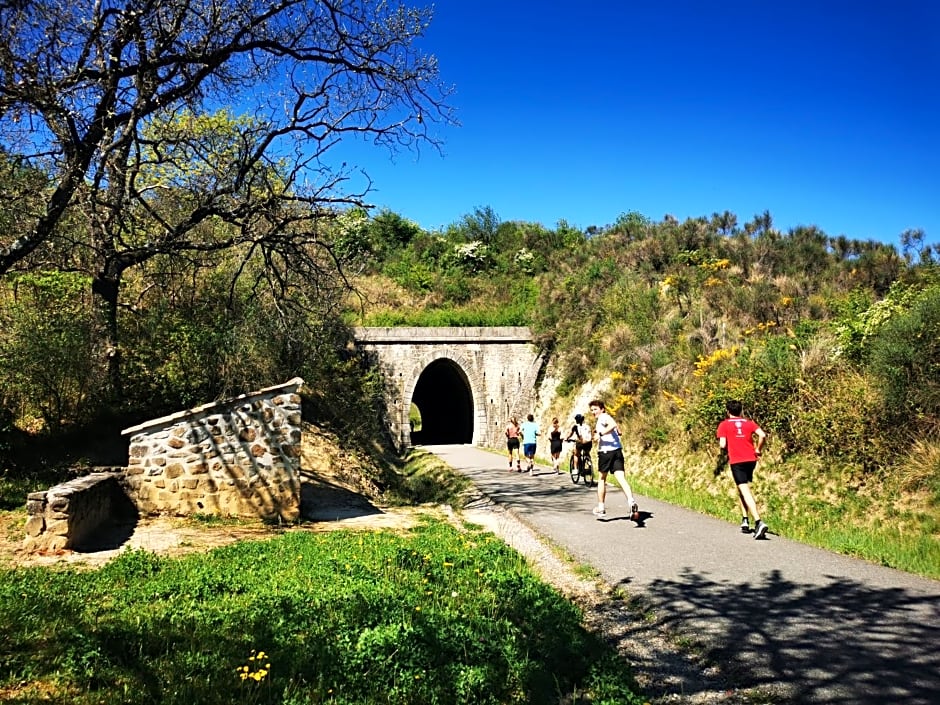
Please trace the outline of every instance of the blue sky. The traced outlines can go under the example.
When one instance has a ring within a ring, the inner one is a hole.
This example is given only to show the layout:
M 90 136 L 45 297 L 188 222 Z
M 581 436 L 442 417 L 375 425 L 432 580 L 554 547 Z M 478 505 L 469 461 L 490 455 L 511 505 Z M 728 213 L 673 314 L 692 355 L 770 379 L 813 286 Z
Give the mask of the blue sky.
M 524 220 L 554 227 L 561 218 L 580 228 L 613 223 L 621 212 L 637 211 L 658 222 L 668 213 L 682 220 L 729 210 L 743 223 L 768 209 L 778 230 L 814 224 L 828 234 L 893 242 L 905 228 L 923 228 L 929 242 L 940 242 L 940 2 L 907 0 L 664 0 L 574 3 L 478 0 L 437 2 L 435 17 L 422 46 L 438 57 L 443 79 L 457 88 L 452 100 L 462 126 L 443 129 L 444 156 L 428 149 L 390 159 L 384 151 L 371 150 L 361 164 L 376 183 L 370 201 L 436 230 L 481 206 L 491 206 L 502 220 Z

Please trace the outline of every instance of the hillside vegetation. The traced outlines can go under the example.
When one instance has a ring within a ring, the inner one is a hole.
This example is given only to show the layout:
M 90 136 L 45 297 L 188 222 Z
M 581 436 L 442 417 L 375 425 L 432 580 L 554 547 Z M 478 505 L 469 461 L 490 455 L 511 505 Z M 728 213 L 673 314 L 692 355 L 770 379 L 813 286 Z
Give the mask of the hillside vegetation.
M 375 259 L 359 284 L 367 302 L 357 321 L 370 325 L 530 325 L 540 345 L 551 351 L 561 378 L 554 410 L 563 414 L 584 384 L 603 389 L 608 406 L 625 431 L 633 459 L 631 472 L 642 491 L 731 519 L 738 519 L 732 484 L 725 475 L 716 480 L 714 431 L 729 397 L 743 400 L 746 410 L 770 433 L 771 441 L 755 487 L 776 532 L 915 571 L 940 576 L 940 253 L 917 230 L 902 234 L 903 253 L 883 243 L 828 236 L 812 225 L 780 233 L 767 212 L 742 225 L 730 212 L 681 222 L 667 216 L 659 223 L 629 212 L 612 225 L 581 232 L 561 222 L 554 230 L 526 223 L 501 222 L 491 209 L 480 208 L 442 233 L 424 233 L 391 212 L 380 215 L 370 223 Z
M 150 259 L 125 276 L 113 327 L 81 266 L 81 247 L 45 251 L 21 271 L 6 273 L 0 293 L 0 437 L 5 507 L 17 506 L 30 486 L 47 483 L 66 467 L 121 462 L 117 430 L 137 420 L 302 375 L 308 381 L 307 417 L 364 446 L 381 439 L 381 380 L 351 351 L 348 325 L 526 325 L 549 353 L 560 382 L 553 392 L 559 414 L 566 413 L 585 385 L 603 390 L 609 408 L 626 432 L 639 490 L 733 519 L 737 511 L 728 479 L 714 477 L 714 430 L 727 398 L 738 397 L 772 437 L 756 488 L 776 531 L 909 569 L 938 575 L 940 567 L 940 250 L 916 230 L 901 235 L 902 251 L 884 243 L 829 236 L 811 225 L 780 233 L 767 212 L 742 224 L 729 212 L 680 222 L 668 216 L 658 223 L 631 211 L 610 225 L 582 230 L 561 221 L 552 229 L 536 224 L 503 221 L 489 208 L 477 208 L 441 232 L 428 232 L 393 212 L 346 211 L 318 233 L 321 269 L 270 286 L 258 254 L 249 250 Z

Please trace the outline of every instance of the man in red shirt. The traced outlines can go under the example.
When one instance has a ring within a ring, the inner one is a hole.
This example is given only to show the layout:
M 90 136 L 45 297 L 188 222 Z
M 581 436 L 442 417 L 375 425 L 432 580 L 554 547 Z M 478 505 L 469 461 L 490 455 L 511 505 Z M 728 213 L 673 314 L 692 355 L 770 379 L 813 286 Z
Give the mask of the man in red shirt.
M 721 450 L 727 451 L 728 459 L 743 511 L 741 529 L 742 533 L 750 533 L 748 515 L 752 515 L 755 521 L 754 539 L 763 539 L 769 529 L 761 519 L 749 485 L 753 480 L 753 473 L 766 439 L 766 434 L 757 423 L 742 416 L 742 405 L 740 401 L 732 400 L 725 403 L 728 417 L 719 424 L 716 433 Z M 758 439 L 755 445 L 754 436 Z

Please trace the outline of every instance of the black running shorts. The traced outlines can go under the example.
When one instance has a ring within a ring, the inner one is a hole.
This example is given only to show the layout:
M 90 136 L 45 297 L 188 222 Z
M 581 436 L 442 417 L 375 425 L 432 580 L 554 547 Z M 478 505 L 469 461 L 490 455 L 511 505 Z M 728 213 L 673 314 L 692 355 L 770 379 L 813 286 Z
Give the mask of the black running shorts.
M 598 451 L 598 469 L 601 474 L 605 475 L 609 473 L 624 472 L 625 468 L 624 457 L 621 448 L 610 451 Z
M 753 481 L 753 473 L 757 463 L 757 460 L 745 462 L 735 463 L 730 465 L 733 478 L 736 485 L 749 484 Z

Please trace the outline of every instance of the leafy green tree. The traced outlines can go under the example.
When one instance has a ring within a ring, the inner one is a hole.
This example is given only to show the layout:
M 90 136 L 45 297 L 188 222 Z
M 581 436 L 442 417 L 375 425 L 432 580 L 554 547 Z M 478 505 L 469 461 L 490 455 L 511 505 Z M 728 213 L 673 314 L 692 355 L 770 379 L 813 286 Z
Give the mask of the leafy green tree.
M 448 228 L 448 235 L 467 242 L 478 241 L 489 247 L 496 238 L 501 222 L 499 217 L 491 206 L 477 206 L 472 212 L 463 216 L 459 221 Z
M 581 246 L 584 242 L 586 238 L 586 234 L 576 227 L 568 223 L 567 219 L 560 219 L 556 225 L 554 239 L 557 252 L 560 252 L 567 256 L 567 252 Z
M 20 417 L 40 416 L 46 429 L 55 430 L 66 424 L 84 420 L 95 411 L 94 393 L 98 367 L 93 354 L 93 324 L 86 300 L 88 280 L 77 274 L 54 272 L 23 273 L 13 278 L 0 297 L 0 386 L 5 407 Z
M 413 242 L 421 232 L 421 228 L 415 223 L 390 210 L 385 209 L 372 218 L 368 226 L 368 236 L 375 257 L 381 261 L 393 256 L 399 251 Z
M 873 241 L 857 242 L 855 246 L 858 256 L 849 262 L 853 279 L 858 285 L 872 289 L 878 297 L 886 295 L 893 283 L 898 280 L 905 267 L 903 259 L 892 245 Z
M 631 211 L 626 213 L 621 214 L 610 229 L 614 233 L 621 235 L 628 241 L 632 241 L 644 239 L 650 235 L 652 227 L 652 223 L 650 219 L 635 211 Z
M 66 243 L 81 239 L 93 256 L 93 292 L 102 299 L 112 391 L 119 396 L 121 348 L 116 324 L 124 272 L 158 255 L 197 257 L 208 251 L 240 247 L 245 258 L 257 255 L 266 265 L 257 282 L 281 289 L 298 272 L 308 279 L 342 278 L 339 260 L 324 232 L 342 208 L 361 207 L 372 184 L 366 178 L 353 185 L 354 167 L 329 165 L 329 151 L 344 138 L 365 139 L 394 151 L 424 144 L 440 147 L 430 125 L 453 122 L 446 100 L 450 89 L 439 80 L 436 60 L 416 47 L 431 18 L 431 10 L 372 0 L 340 5 L 291 0 L 265 6 L 232 0 L 171 0 L 103 4 L 86 0 L 40 0 L 0 5 L 0 143 L 17 163 L 47 175 L 48 185 L 39 200 L 18 196 L 7 204 L 22 211 L 21 228 L 0 240 L 0 274 L 20 265 L 55 238 Z M 237 118 L 206 106 L 237 102 L 249 117 Z M 84 238 L 62 228 L 73 211 L 80 212 Z
M 818 276 L 831 267 L 832 259 L 829 250 L 829 237 L 815 226 L 800 226 L 789 231 L 783 238 L 780 244 L 780 252 L 778 271 L 782 273 Z
M 726 210 L 721 213 L 713 213 L 711 219 L 711 225 L 718 233 L 725 237 L 733 235 L 737 230 L 738 221 L 736 215 Z

